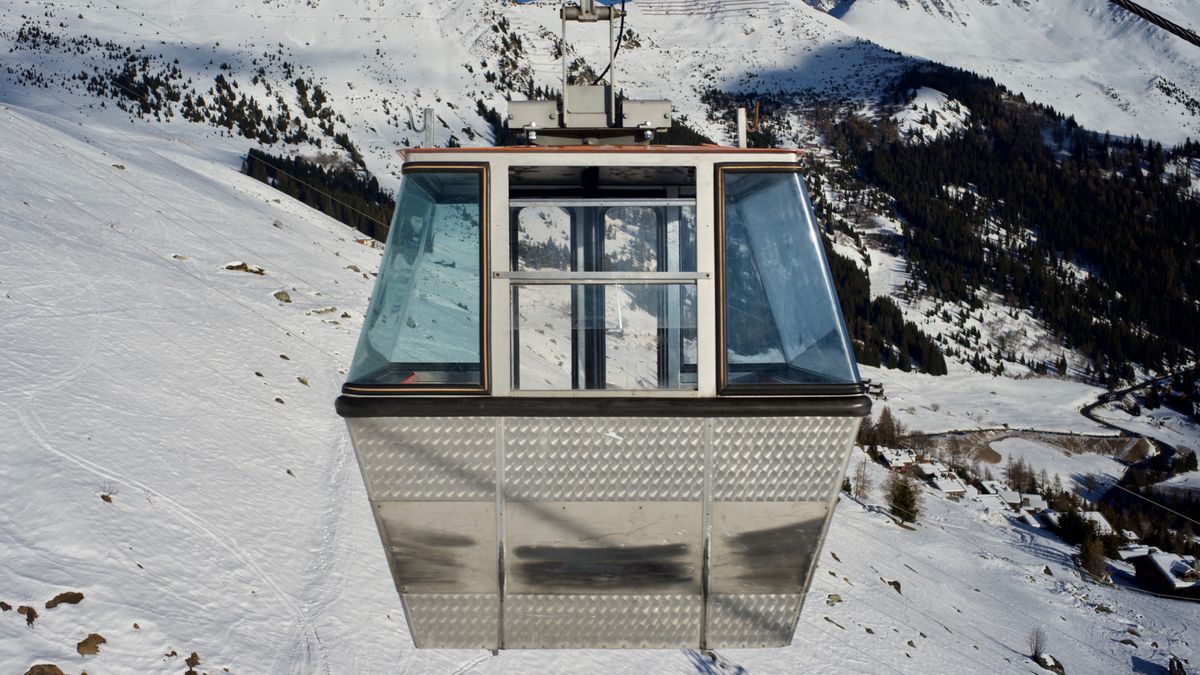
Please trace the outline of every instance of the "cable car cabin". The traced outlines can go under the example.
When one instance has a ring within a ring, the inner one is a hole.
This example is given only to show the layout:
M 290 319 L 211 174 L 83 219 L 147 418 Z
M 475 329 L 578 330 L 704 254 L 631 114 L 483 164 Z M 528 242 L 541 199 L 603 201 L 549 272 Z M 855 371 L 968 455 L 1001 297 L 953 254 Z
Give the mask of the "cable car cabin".
M 384 257 L 357 350 L 336 410 L 347 420 L 388 561 L 418 648 L 764 647 L 789 645 L 861 418 L 870 411 L 794 151 L 714 147 L 571 146 L 409 150 Z

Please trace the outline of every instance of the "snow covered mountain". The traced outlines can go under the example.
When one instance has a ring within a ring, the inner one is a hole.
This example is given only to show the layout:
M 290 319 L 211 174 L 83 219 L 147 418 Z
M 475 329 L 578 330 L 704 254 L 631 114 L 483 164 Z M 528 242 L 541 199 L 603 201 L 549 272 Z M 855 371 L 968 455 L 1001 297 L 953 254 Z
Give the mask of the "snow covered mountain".
M 1175 143 L 1200 135 L 1200 49 L 1105 0 L 845 0 L 830 8 L 830 13 L 872 41 L 905 54 L 923 57 L 989 76 L 1034 101 L 1052 106 L 1093 130 Z M 1160 0 L 1141 4 L 1187 28 L 1200 25 L 1200 8 L 1195 2 Z
M 357 242 L 359 234 L 238 173 L 239 159 L 271 122 L 277 145 L 313 152 L 361 150 L 365 165 L 394 186 L 395 147 L 420 141 L 407 109 L 436 108 L 439 142 L 485 143 L 492 131 L 478 108 L 503 110 L 504 95 L 557 82 L 555 3 L 519 8 L 483 1 L 385 3 L 380 0 L 237 1 L 9 3 L 0 11 L 0 141 L 0 539 L 0 670 L 22 672 L 38 662 L 90 673 L 526 673 L 910 672 L 1043 672 L 1025 656 L 1031 627 L 1045 626 L 1051 652 L 1073 672 L 1156 671 L 1172 654 L 1195 664 L 1195 606 L 1083 581 L 1065 544 L 1021 524 L 983 501 L 948 502 L 932 491 L 916 530 L 898 527 L 874 504 L 840 503 L 793 645 L 789 649 L 731 651 L 716 665 L 695 652 L 431 652 L 414 650 L 381 551 L 344 426 L 331 410 L 366 306 L 381 251 Z M 618 80 L 634 96 L 670 95 L 696 128 L 723 138 L 726 122 L 710 118 L 708 87 L 870 101 L 918 57 L 942 57 L 885 41 L 862 15 L 870 8 L 916 31 L 944 36 L 947 62 L 969 66 L 964 54 L 1033 79 L 1038 66 L 972 26 L 989 11 L 1034 36 L 1044 26 L 1027 17 L 1060 3 L 910 2 L 804 3 L 797 0 L 652 0 L 631 5 L 636 43 L 627 45 Z M 883 383 L 898 417 L 927 431 L 1028 426 L 1058 431 L 1103 432 L 1075 411 L 1100 390 L 1068 380 L 992 378 L 954 363 L 945 378 L 866 368 L 865 375 Z M 1130 110 L 1099 96 L 1050 87 L 1027 95 L 1116 131 L 1173 140 L 1196 125 L 1133 76 L 1109 82 Z M 1068 35 L 1104 35 L 1113 54 L 1149 46 L 1143 63 L 1184 91 L 1195 91 L 1196 57 L 1093 3 L 1069 0 L 1063 6 L 1091 11 Z M 872 291 L 895 295 L 905 280 L 903 259 L 872 250 Z M 1005 322 L 999 303 L 980 312 L 979 328 L 1044 340 L 1033 321 Z M 1037 461 L 1069 475 L 1079 466 L 1117 476 L 1116 463 L 1095 455 L 1080 463 L 1048 452 Z M 569 47 L 591 64 L 602 62 L 602 35 L 574 31 Z M 1157 10 L 1184 24 L 1195 11 L 1188 2 L 1159 0 Z M 1061 83 L 1087 82 L 1094 70 L 1066 65 Z M 105 637 L 97 655 L 83 656 L 76 646 L 92 633 Z M 1093 72 L 1123 73 L 1122 62 L 1106 55 Z M 45 607 L 63 591 L 80 591 L 82 602 Z M 1064 49 L 1053 56 L 1074 63 L 1098 56 Z M 933 91 L 921 100 L 962 112 Z
M 0 237 L 8 244 L 0 260 L 0 443 L 5 461 L 0 464 L 0 602 L 0 664 L 16 673 L 45 662 L 70 672 L 181 673 L 197 658 L 196 673 L 418 673 L 1041 672 L 1025 655 L 1030 628 L 1044 625 L 1050 652 L 1073 670 L 1111 672 L 1161 667 L 1171 655 L 1194 661 L 1194 606 L 1084 582 L 1070 560 L 1071 547 L 1024 526 L 985 501 L 950 502 L 931 492 L 918 528 L 900 529 L 872 503 L 841 502 L 792 648 L 722 652 L 718 665 L 694 651 L 524 652 L 414 651 L 382 556 L 344 428 L 330 409 L 354 343 L 380 250 L 357 243 L 355 233 L 236 172 L 238 140 L 201 141 L 141 126 L 81 123 L 7 103 L 0 107 Z M 868 369 L 867 375 L 884 383 L 899 414 L 928 430 L 1024 424 L 1066 431 L 1097 431 L 1074 407 L 1097 394 L 1094 388 L 1060 380 L 1006 380 L 965 372 L 939 378 Z M 75 646 L 93 633 L 106 639 L 96 655 L 82 656 Z M 45 603 L 64 591 L 80 591 L 83 601 L 47 609 Z M 872 480 L 881 483 L 883 469 L 870 465 Z
M 107 116 L 117 104 L 140 116 L 170 125 L 193 122 L 269 144 L 284 142 L 344 151 L 352 144 L 363 153 L 366 166 L 388 185 L 398 166 L 394 148 L 421 142 L 410 115 L 429 105 L 436 110 L 438 143 L 486 143 L 493 131 L 481 111 L 504 111 L 506 96 L 523 97 L 531 88 L 560 86 L 557 2 L 517 6 L 488 0 L 397 3 L 362 0 L 155 2 L 103 2 L 79 6 L 42 2 L 0 6 L 0 56 L 5 100 L 33 107 L 81 106 Z M 875 100 L 899 72 L 925 57 L 983 73 L 1098 130 L 1174 143 L 1200 134 L 1200 50 L 1103 0 L 867 0 L 807 3 L 800 0 L 646 0 L 630 4 L 631 39 L 624 44 L 615 82 L 633 97 L 669 96 L 689 123 L 715 138 L 728 138 L 729 120 L 714 119 L 705 92 L 773 92 L 825 100 Z M 606 30 L 572 27 L 565 48 L 583 70 L 600 71 L 605 60 Z M 1194 3 L 1160 0 L 1151 6 L 1186 26 L 1200 23 Z

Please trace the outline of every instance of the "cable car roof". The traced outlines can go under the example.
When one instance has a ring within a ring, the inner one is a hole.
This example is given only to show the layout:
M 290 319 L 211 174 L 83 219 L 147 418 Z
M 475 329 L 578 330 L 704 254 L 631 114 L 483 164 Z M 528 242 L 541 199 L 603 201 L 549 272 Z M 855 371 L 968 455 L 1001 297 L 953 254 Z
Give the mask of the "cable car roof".
M 700 155 L 726 154 L 731 155 L 746 155 L 760 157 L 767 155 L 785 155 L 792 161 L 803 154 L 802 150 L 773 148 L 741 148 L 708 144 L 695 146 L 683 145 L 589 145 L 470 147 L 448 148 L 431 148 L 423 147 L 398 149 L 397 153 L 405 162 L 419 155 L 470 155 L 485 154 L 558 155 L 570 153 L 629 155 L 683 154 Z

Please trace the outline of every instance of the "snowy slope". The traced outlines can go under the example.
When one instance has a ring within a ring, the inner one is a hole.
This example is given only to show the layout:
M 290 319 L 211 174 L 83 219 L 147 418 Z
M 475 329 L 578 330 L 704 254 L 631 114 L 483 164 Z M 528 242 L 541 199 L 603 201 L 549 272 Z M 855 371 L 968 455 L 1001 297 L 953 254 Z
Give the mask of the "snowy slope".
M 1175 446 L 1192 449 L 1200 448 L 1200 424 L 1196 424 L 1183 415 L 1164 406 L 1153 410 L 1142 409 L 1140 416 L 1133 416 L 1119 408 L 1117 402 L 1099 407 L 1094 411 L 1099 418 L 1122 427 Z
M 334 133 L 343 133 L 361 149 L 368 168 L 393 188 L 399 164 L 394 148 L 422 142 L 411 121 L 425 105 L 435 108 L 437 143 L 488 143 L 492 133 L 477 106 L 505 112 L 505 96 L 522 98 L 528 85 L 558 88 L 562 70 L 552 55 L 561 28 L 554 1 L 520 6 L 487 0 L 397 3 L 362 0 L 324 0 L 302 3 L 187 0 L 166 5 L 146 0 L 65 5 L 33 0 L 0 7 L 0 78 L 5 100 L 34 108 L 47 104 L 47 88 L 74 106 L 117 120 L 129 115 L 113 109 L 120 97 L 144 91 L 88 81 L 90 76 L 119 71 L 131 57 L 184 93 L 202 96 L 212 105 L 217 75 L 237 84 L 232 95 L 261 106 L 265 115 L 300 114 L 295 78 L 321 85 L 332 115 L 322 149 L 330 150 Z M 831 100 L 875 100 L 898 73 L 925 57 L 976 70 L 1079 119 L 1087 127 L 1172 142 L 1200 134 L 1200 50 L 1098 0 L 1039 0 L 1028 2 L 969 0 L 860 0 L 828 6 L 796 0 L 643 0 L 630 4 L 629 27 L 636 38 L 624 46 L 615 77 L 630 97 L 669 97 L 690 123 L 714 138 L 728 138 L 729 120 L 712 120 L 702 93 L 711 88 L 732 92 L 782 92 Z M 566 49 L 596 71 L 603 69 L 607 31 L 602 27 L 571 26 Z M 193 126 L 251 145 L 233 129 L 183 121 L 180 102 L 150 116 L 170 128 Z M 1160 0 L 1158 9 L 1187 26 L 1197 22 L 1194 4 Z M 107 88 L 107 99 L 86 91 Z M 317 119 L 302 119 L 315 134 Z
M 908 55 L 923 57 L 986 75 L 1037 102 L 1051 105 L 1091 129 L 1175 143 L 1200 134 L 1200 103 L 1195 97 L 1200 88 L 1200 49 L 1103 0 L 846 0 L 830 12 L 874 42 Z M 1160 0 L 1145 5 L 1184 26 L 1200 24 L 1200 10 L 1195 2 Z
M 561 28 L 556 2 L 519 6 L 490 1 L 389 3 L 360 0 L 326 0 L 306 3 L 218 1 L 163 4 L 136 0 L 67 7 L 48 2 L 0 7 L 0 42 L 16 48 L 0 50 L 0 74 L 9 81 L 4 99 L 34 108 L 46 102 L 41 86 L 80 95 L 71 102 L 107 114 L 115 102 L 110 98 L 105 111 L 77 75 L 111 70 L 126 57 L 119 49 L 130 48 L 135 59 L 146 58 L 150 72 L 177 67 L 181 71 L 172 86 L 214 100 L 211 90 L 218 75 L 239 84 L 233 93 L 259 103 L 268 116 L 278 114 L 285 103 L 293 115 L 300 108 L 292 80 L 309 77 L 327 93 L 335 132 L 345 132 L 363 151 L 369 168 L 388 186 L 398 169 L 396 147 L 419 144 L 423 136 L 410 125 L 410 115 L 429 105 L 436 110 L 436 143 L 486 144 L 492 132 L 477 111 L 477 103 L 505 112 L 505 96 L 523 97 L 527 84 L 560 88 L 561 67 L 551 54 Z M 623 48 L 615 81 L 630 97 L 670 97 L 681 113 L 712 137 L 724 137 L 725 126 L 708 121 L 701 95 L 705 89 L 818 92 L 827 97 L 872 97 L 911 60 L 862 40 L 853 29 L 797 0 L 744 0 L 729 6 L 711 1 L 692 4 L 667 0 L 631 4 L 629 26 L 637 37 Z M 599 72 L 606 61 L 607 29 L 574 25 L 568 35 L 568 51 Z M 177 103 L 165 123 L 185 126 Z M 207 125 L 211 133 L 236 134 Z
M 960 103 L 948 98 L 943 92 L 924 87 L 913 93 L 912 100 L 908 101 L 892 118 L 896 122 L 898 131 L 902 137 L 910 141 L 936 140 L 945 136 L 951 136 L 966 128 L 966 124 L 971 112 Z
M 14 611 L 0 613 L 0 665 L 17 672 L 36 662 L 55 662 L 70 672 L 179 673 L 193 651 L 206 672 L 292 673 L 712 672 L 694 652 L 503 652 L 414 651 L 384 564 L 343 425 L 330 410 L 372 282 L 347 266 L 373 269 L 380 252 L 354 243 L 352 232 L 236 173 L 236 154 L 137 130 L 77 125 L 44 113 L 0 105 L 0 235 L 7 244 L 0 261 L 0 442 L 6 461 L 0 464 L 0 601 L 36 607 L 41 615 L 31 627 Z M 1052 652 L 1074 671 L 1114 672 L 1164 662 L 1168 651 L 1193 659 L 1186 635 L 1195 607 L 1084 584 L 1070 568 L 1065 547 L 974 503 L 950 504 L 928 496 L 924 524 L 909 532 L 848 500 L 840 505 L 792 648 L 722 653 L 722 657 L 753 672 L 1037 672 L 1022 655 L 1030 625 L 1046 624 Z M 942 387 L 905 374 L 904 386 L 950 418 L 966 419 L 995 378 L 979 376 Z M 108 639 L 96 656 L 80 657 L 74 644 L 93 631 Z M 82 603 L 44 610 L 46 601 L 66 589 L 84 592 Z M 264 268 L 266 275 L 224 269 L 235 260 Z M 994 421 L 1017 422 L 1023 412 L 997 408 Z M 1131 626 L 1139 633 L 1137 649 L 1120 643 Z M 277 290 L 288 290 L 292 303 L 275 300 Z M 902 583 L 899 594 L 880 579 Z
M 0 109 L 0 180 L 4 185 L 0 217 L 4 253 L 0 257 L 0 411 L 2 556 L 0 594 L 7 603 L 34 605 L 43 616 L 28 629 L 11 611 L 0 616 L 0 661 L 7 673 L 38 660 L 96 672 L 181 672 L 183 659 L 195 650 L 207 667 L 246 672 L 377 670 L 393 660 L 381 644 L 347 640 L 350 635 L 391 635 L 404 629 L 373 535 L 355 461 L 339 420 L 329 412 L 371 282 L 345 266 L 376 267 L 379 251 L 357 245 L 345 227 L 239 174 L 188 146 L 99 126 L 82 128 L 8 105 Z M 95 665 L 81 665 L 74 644 L 92 631 L 108 639 Z M 42 603 L 62 590 L 82 590 L 84 602 L 47 611 Z M 265 275 L 223 269 L 239 259 L 264 268 Z M 293 302 L 284 305 L 272 295 L 286 289 Z
M 960 503 L 946 501 L 927 488 L 921 522 L 913 533 L 896 527 L 870 500 L 866 508 L 843 496 L 800 624 L 801 631 L 843 657 L 836 670 L 863 672 L 1042 672 L 1025 657 L 1029 632 L 1040 625 L 1049 637 L 1049 652 L 1064 663 L 1068 672 L 1156 672 L 1170 651 L 1183 658 L 1193 658 L 1192 631 L 1196 615 L 1195 605 L 1162 600 L 1129 590 L 1108 589 L 1082 582 L 1070 561 L 1071 549 L 1046 532 L 1017 523 L 1010 512 L 985 499 L 969 498 Z M 868 464 L 874 486 L 880 485 L 885 474 L 880 466 Z M 830 593 L 838 594 L 844 602 L 827 605 Z M 851 462 L 852 470 L 866 456 L 858 452 Z M 752 659 L 741 660 L 756 673 Z M 808 670 L 796 662 L 793 672 Z M 847 649 L 847 640 L 862 651 Z M 1138 647 L 1120 643 L 1130 638 Z M 898 591 L 887 582 L 900 582 Z

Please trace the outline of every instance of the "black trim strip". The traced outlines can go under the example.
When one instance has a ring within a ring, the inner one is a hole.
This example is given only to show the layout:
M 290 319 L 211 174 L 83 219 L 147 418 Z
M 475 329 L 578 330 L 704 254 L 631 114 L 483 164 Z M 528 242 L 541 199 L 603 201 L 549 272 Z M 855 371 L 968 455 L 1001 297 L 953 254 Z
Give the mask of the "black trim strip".
M 829 396 L 840 397 L 866 394 L 865 385 L 852 383 L 832 384 L 774 383 L 776 384 L 728 384 L 721 394 L 723 396 L 765 396 L 802 397 Z
M 342 394 L 336 401 L 337 413 L 344 418 L 377 417 L 456 417 L 471 416 L 494 417 L 784 417 L 864 417 L 870 414 L 871 399 L 865 395 L 772 396 L 725 398 L 659 397 L 499 397 L 477 396 L 357 396 Z

